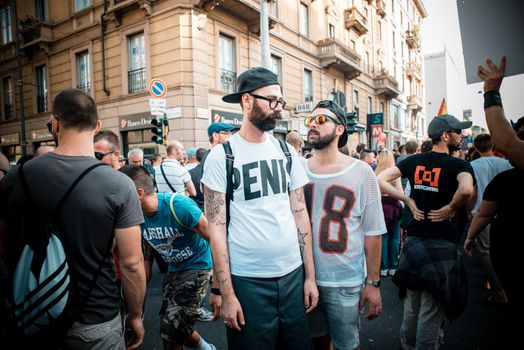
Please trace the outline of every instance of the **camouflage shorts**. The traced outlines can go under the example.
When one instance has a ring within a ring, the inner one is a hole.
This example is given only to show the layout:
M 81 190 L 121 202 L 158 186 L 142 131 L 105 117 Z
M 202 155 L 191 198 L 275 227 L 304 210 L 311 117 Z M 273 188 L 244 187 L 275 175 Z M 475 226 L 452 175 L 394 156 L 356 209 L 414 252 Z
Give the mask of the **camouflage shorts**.
M 162 339 L 171 342 L 182 344 L 190 337 L 194 330 L 195 320 L 200 314 L 199 308 L 201 307 L 206 294 L 212 272 L 209 270 L 183 270 L 185 271 L 170 272 L 165 275 L 163 286 L 163 302 L 161 312 L 161 320 L 160 335 Z

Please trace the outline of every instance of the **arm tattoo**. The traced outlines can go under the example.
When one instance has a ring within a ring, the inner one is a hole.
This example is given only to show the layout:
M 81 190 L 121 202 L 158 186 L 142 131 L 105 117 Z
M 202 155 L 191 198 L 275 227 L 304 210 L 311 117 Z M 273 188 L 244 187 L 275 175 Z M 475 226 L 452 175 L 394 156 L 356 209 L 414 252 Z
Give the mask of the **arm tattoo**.
M 216 272 L 217 279 L 220 285 L 222 285 L 229 280 L 230 273 L 225 273 L 227 272 L 222 269 Z M 227 250 L 223 255 L 224 259 L 224 263 L 228 266 L 229 266 L 229 256 Z
M 302 233 L 297 227 L 297 235 L 301 256 L 303 256 L 304 248 L 306 244 L 305 239 L 308 234 L 308 232 Z
M 303 188 L 299 188 L 294 191 L 297 198 L 297 201 L 300 203 L 305 203 L 304 200 L 304 195 Z
M 225 225 L 226 221 L 225 205 L 224 194 L 219 192 L 214 191 L 206 187 L 205 188 L 205 214 L 209 222 L 213 223 L 217 225 Z
M 299 208 L 301 209 L 294 209 L 292 210 L 293 214 L 296 214 L 301 212 L 305 210 L 304 208 Z

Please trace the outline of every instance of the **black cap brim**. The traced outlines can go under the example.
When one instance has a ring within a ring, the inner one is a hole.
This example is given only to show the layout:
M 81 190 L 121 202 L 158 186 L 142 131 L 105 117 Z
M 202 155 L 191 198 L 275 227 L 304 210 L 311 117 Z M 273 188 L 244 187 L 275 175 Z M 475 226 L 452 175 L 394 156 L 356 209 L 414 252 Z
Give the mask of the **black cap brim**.
M 245 92 L 238 92 L 240 93 L 235 93 L 226 95 L 222 97 L 222 100 L 227 103 L 240 103 L 241 97 Z

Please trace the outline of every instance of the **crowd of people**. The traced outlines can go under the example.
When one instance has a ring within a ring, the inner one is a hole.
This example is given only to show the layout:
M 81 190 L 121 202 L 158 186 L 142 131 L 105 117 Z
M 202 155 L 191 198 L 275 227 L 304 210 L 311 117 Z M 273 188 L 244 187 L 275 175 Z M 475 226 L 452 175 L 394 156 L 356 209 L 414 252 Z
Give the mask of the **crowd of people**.
M 230 124 L 213 123 L 208 127 L 209 149 L 185 148 L 182 142 L 171 140 L 165 154 L 147 160 L 139 147 L 122 156 L 118 135 L 101 127 L 94 99 L 79 89 L 68 89 L 56 95 L 48 128 L 55 138 L 56 148 L 46 146 L 10 170 L 6 158 L 0 155 L 0 268 L 2 308 L 0 339 L 63 349 L 137 349 L 144 339 L 145 294 L 155 260 L 164 276 L 159 330 L 164 349 L 216 350 L 195 328 L 196 322 L 223 319 L 229 349 L 360 349 L 360 319 L 373 320 L 382 314 L 381 279 L 391 276 L 403 299 L 404 311 L 399 337 L 403 349 L 439 349 L 447 322 L 460 316 L 468 303 L 468 283 L 461 252 L 478 251 L 486 277 L 485 286 L 493 291 L 489 301 L 517 307 L 516 282 L 509 265 L 519 246 L 510 238 L 521 207 L 511 204 L 510 195 L 520 194 L 524 165 L 524 116 L 513 127 L 505 118 L 499 91 L 505 67 L 504 58 L 498 66 L 487 60 L 487 68 L 479 67 L 479 76 L 484 80 L 486 120 L 491 133 L 474 137 L 475 160 L 467 160 L 458 155 L 464 131 L 473 124 L 448 114 L 434 117 L 428 127 L 428 142 L 408 141 L 399 152 L 382 148 L 373 150 L 360 143 L 350 155 L 345 111 L 332 100 L 319 101 L 305 121 L 309 151 L 303 153 L 304 141 L 298 132 L 289 132 L 286 143 L 267 133 L 274 129 L 286 104 L 276 75 L 264 68 L 250 68 L 237 77 L 237 91 L 223 97 L 225 103 L 240 104 L 244 121 L 237 133 Z M 42 305 L 56 290 L 34 295 L 43 271 L 51 266 L 39 240 L 63 246 L 64 263 L 70 270 L 70 288 L 57 295 L 53 303 L 72 305 L 59 332 L 51 326 L 64 315 L 52 305 L 30 310 L 26 305 L 38 297 Z M 36 234 L 27 229 L 36 222 L 52 223 L 50 235 Z M 19 272 L 26 263 L 26 283 Z M 210 289 L 209 311 L 204 298 Z M 508 159 L 494 156 L 495 148 Z

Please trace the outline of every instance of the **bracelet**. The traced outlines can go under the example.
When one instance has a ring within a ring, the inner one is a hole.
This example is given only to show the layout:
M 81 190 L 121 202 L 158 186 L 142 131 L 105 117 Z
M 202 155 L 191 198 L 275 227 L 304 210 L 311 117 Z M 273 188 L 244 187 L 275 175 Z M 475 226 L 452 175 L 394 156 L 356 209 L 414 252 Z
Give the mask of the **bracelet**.
M 484 109 L 486 109 L 493 106 L 498 106 L 502 107 L 502 103 L 500 93 L 501 92 L 496 90 L 492 90 L 484 93 Z
M 220 289 L 218 288 L 211 288 L 210 292 L 215 295 L 221 295 Z

